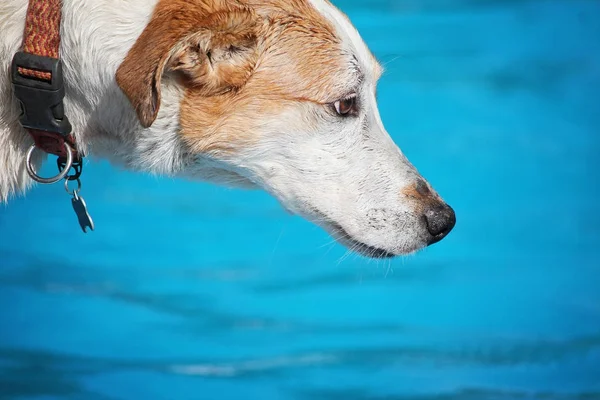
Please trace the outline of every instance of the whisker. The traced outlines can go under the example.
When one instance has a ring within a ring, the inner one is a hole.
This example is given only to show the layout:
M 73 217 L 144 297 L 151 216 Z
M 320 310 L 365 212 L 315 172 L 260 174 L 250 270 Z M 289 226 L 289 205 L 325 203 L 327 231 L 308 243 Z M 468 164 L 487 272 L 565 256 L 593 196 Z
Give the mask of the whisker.
M 386 280 L 387 279 L 389 274 L 394 272 L 392 267 L 392 263 L 391 260 L 388 260 L 388 264 L 385 276 Z
M 386 67 L 390 64 L 396 61 L 400 58 L 404 56 L 402 55 L 397 55 L 397 56 L 390 60 L 386 61 L 382 63 L 382 67 Z

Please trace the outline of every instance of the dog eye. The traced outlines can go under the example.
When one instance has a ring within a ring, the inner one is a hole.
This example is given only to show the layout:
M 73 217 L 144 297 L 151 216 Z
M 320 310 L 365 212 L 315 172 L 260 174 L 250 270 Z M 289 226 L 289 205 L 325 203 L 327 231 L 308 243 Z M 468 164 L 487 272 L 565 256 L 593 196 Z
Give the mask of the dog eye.
M 346 116 L 356 114 L 357 112 L 356 96 L 352 96 L 345 99 L 339 100 L 334 103 L 334 107 L 337 114 L 341 116 Z

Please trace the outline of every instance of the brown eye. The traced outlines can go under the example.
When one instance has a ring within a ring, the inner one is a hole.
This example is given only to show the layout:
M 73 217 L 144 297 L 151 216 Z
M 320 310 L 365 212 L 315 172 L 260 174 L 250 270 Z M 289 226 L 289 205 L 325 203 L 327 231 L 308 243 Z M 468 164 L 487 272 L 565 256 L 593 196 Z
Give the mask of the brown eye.
M 336 112 L 341 116 L 345 116 L 357 113 L 356 106 L 356 96 L 353 96 L 342 100 L 335 101 L 334 105 Z

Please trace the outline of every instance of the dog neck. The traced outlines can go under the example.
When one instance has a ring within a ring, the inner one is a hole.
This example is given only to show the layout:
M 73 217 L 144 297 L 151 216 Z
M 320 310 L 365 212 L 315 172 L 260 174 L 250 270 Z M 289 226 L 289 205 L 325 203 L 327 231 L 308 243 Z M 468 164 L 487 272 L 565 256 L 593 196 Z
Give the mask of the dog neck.
M 131 105 L 116 83 L 115 74 L 119 66 L 149 21 L 156 1 L 136 0 L 103 6 L 100 0 L 87 0 L 79 2 L 65 2 L 63 6 L 63 24 L 61 34 L 61 56 L 64 68 L 66 95 L 64 102 L 66 113 L 73 127 L 73 134 L 78 145 L 84 153 L 94 158 L 104 158 L 129 169 L 169 175 L 178 174 L 192 158 L 179 136 L 179 105 L 183 94 L 177 85 L 165 78 L 163 85 L 163 105 L 157 118 L 151 127 L 143 129 Z M 31 182 L 25 170 L 25 153 L 33 141 L 18 122 L 19 108 L 13 96 L 7 66 L 3 65 L 3 72 L 0 76 L 0 103 L 7 106 L 0 109 L 0 202 L 5 201 L 11 194 L 24 191 Z M 27 3 L 20 0 L 7 0 L 0 8 L 0 15 L 13 15 L 9 22 L 7 18 L 0 20 L 0 29 L 3 33 L 0 43 L 0 60 L 10 60 L 22 44 Z M 45 157 L 40 151 L 33 161 L 39 169 Z
M 87 153 L 94 157 L 104 158 L 133 170 L 140 170 L 160 174 L 175 174 L 182 168 L 186 152 L 179 137 L 179 105 L 183 94 L 177 85 L 167 79 L 163 82 L 164 89 L 163 106 L 154 124 L 149 128 L 143 129 L 131 105 L 116 83 L 115 76 L 117 69 L 146 26 L 155 6 L 155 1 L 137 0 L 117 5 L 97 7 L 97 12 L 91 13 L 84 6 L 72 5 L 66 7 L 64 19 L 73 21 L 72 26 L 81 27 L 74 30 L 63 29 L 62 56 L 65 64 L 67 88 L 66 111 L 69 118 L 80 117 L 73 125 L 78 141 Z M 88 0 L 90 6 L 98 0 Z

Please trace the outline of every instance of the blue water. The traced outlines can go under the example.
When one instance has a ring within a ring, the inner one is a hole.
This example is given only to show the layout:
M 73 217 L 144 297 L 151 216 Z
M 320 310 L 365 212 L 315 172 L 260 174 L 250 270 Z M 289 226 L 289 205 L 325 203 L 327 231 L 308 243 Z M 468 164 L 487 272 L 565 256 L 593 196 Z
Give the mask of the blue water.
M 376 262 L 349 255 L 318 228 L 285 212 L 265 193 L 232 190 L 204 184 L 156 178 L 117 170 L 102 162 L 86 164 L 83 192 L 97 225 L 94 234 L 80 233 L 67 196 L 59 186 L 39 187 L 0 210 L 0 399 L 183 399 L 316 399 L 373 400 L 600 399 L 600 1 L 594 0 L 369 0 L 338 0 L 387 69 L 379 87 L 380 106 L 385 125 L 406 154 L 457 212 L 458 224 L 447 240 L 417 255 L 391 262 Z

